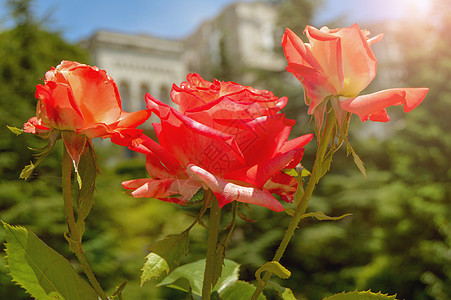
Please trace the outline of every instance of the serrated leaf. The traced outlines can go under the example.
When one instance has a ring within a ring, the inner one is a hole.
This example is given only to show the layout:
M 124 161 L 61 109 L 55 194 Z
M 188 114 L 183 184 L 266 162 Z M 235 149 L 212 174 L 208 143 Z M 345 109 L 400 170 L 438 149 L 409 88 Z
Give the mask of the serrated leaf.
M 264 283 L 260 275 L 262 272 L 267 271 L 278 276 L 279 277 L 283 279 L 287 279 L 291 276 L 291 272 L 281 265 L 279 262 L 275 261 L 270 261 L 272 262 L 268 262 L 263 265 L 255 272 L 255 276 L 258 282 L 262 284 Z
M 322 299 L 325 300 L 396 300 L 396 295 L 389 296 L 388 294 L 382 294 L 381 292 L 377 293 L 374 293 L 370 291 L 355 291 L 351 292 L 344 292 L 328 297 Z
M 142 269 L 141 269 L 143 272 L 141 276 L 141 281 L 140 285 L 143 286 L 143 284 L 153 278 L 154 278 L 158 277 L 161 273 L 166 272 L 166 274 L 168 274 L 170 270 L 169 266 L 165 259 L 155 253 L 150 253 L 150 254 L 146 256 L 146 261 Z
M 10 273 L 14 280 L 36 299 L 55 299 L 78 300 L 90 299 L 94 300 L 98 299 L 96 292 L 92 289 L 90 285 L 80 277 L 78 275 L 67 260 L 55 251 L 49 247 L 31 232 L 22 227 L 14 227 L 7 224 L 3 223 L 6 233 L 6 249 L 8 266 Z
M 24 130 L 16 127 L 10 126 L 7 125 L 7 128 L 13 133 L 17 136 L 22 135 L 20 134 L 24 133 Z
M 281 298 L 283 300 L 296 300 L 296 299 L 291 289 L 283 287 L 276 283 L 272 281 L 268 281 L 268 285 L 270 285 L 277 293 Z
M 146 255 L 147 260 L 142 270 L 143 272 L 141 276 L 141 285 L 153 278 L 157 277 L 164 272 L 169 273 L 169 271 L 179 264 L 179 261 L 182 254 L 187 255 L 189 248 L 189 231 L 187 230 L 179 234 L 170 235 L 163 239 L 153 244 L 150 248 L 151 253 L 147 256 Z
M 321 221 L 326 220 L 334 221 L 342 219 L 353 214 L 350 213 L 346 214 L 336 217 L 332 217 L 328 216 L 322 212 L 320 211 L 318 212 L 314 212 L 306 213 L 302 215 L 302 218 L 313 217 Z
M 191 290 L 193 294 L 201 296 L 205 266 L 205 259 L 203 259 L 198 261 L 181 266 L 172 271 L 169 275 L 160 282 L 157 286 L 166 286 L 187 292 Z M 220 293 L 229 286 L 233 284 L 238 280 L 239 272 L 239 264 L 225 258 L 221 276 L 212 290 Z
M 227 300 L 246 299 L 250 299 L 256 288 L 255 286 L 248 282 L 242 281 L 236 281 L 236 282 L 224 289 L 219 292 L 220 295 L 222 300 Z M 259 294 L 258 300 L 265 300 L 266 298 L 263 294 Z

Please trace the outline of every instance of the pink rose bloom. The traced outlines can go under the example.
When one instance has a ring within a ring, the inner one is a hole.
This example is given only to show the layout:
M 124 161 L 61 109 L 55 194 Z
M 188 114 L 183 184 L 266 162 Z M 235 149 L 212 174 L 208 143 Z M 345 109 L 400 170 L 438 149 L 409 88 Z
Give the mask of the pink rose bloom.
M 240 85 L 232 82 L 206 81 L 197 74 L 189 74 L 187 80 L 178 86 L 174 85 L 171 92 L 171 99 L 179 105 L 179 111 L 147 95 L 148 108 L 160 118 L 162 123 L 153 123 L 158 139 L 159 144 L 143 135 L 130 149 L 147 154 L 146 168 L 151 178 L 127 181 L 123 183 L 124 188 L 131 189 L 133 197 L 151 197 L 166 201 L 184 204 L 201 188 L 210 189 L 215 195 L 221 207 L 234 200 L 266 207 L 276 211 L 283 211 L 283 206 L 271 193 L 278 194 L 284 201 L 292 201 L 298 180 L 280 171 L 287 168 L 294 168 L 300 161 L 303 155 L 304 147 L 312 138 L 311 134 L 287 141 L 288 136 L 295 121 L 286 119 L 283 113 L 278 113 L 286 104 L 287 99 L 275 97 L 271 92 Z
M 355 24 L 347 28 L 330 29 L 324 26 L 319 30 L 311 26 L 307 26 L 304 32 L 307 36 L 309 43 L 305 43 L 290 30 L 286 29 L 282 42 L 283 49 L 288 62 L 287 70 L 295 75 L 298 80 L 304 85 L 305 103 L 309 106 L 309 114 L 314 114 L 316 119 L 322 121 L 327 104 L 326 98 L 333 96 L 332 104 L 339 119 L 343 117 L 346 111 L 357 114 L 363 122 L 367 120 L 385 122 L 390 120 L 386 111 L 387 107 L 393 105 L 403 105 L 404 112 L 409 112 L 421 103 L 428 92 L 428 88 L 400 88 L 390 89 L 367 95 L 359 96 L 360 92 L 367 87 L 376 75 L 377 61 L 370 46 L 382 39 L 382 34 L 368 39 L 369 32 L 365 30 L 360 30 L 359 25 Z
M 62 61 L 60 65 L 46 72 L 44 81 L 44 85 L 39 84 L 36 88 L 36 97 L 38 101 L 35 117 L 30 118 L 28 122 L 24 124 L 24 131 L 46 137 L 52 130 L 59 130 L 63 132 L 62 136 L 66 146 L 75 162 L 81 154 L 85 146 L 83 142 L 86 138 L 94 138 L 98 137 L 105 138 L 110 137 L 112 141 L 124 144 L 139 137 L 143 131 L 135 128 L 146 121 L 152 112 L 146 110 L 130 113 L 123 111 L 117 86 L 113 79 L 103 70 L 91 66 L 69 61 Z M 67 134 L 68 130 L 74 134 Z M 80 135 L 77 139 L 75 134 Z

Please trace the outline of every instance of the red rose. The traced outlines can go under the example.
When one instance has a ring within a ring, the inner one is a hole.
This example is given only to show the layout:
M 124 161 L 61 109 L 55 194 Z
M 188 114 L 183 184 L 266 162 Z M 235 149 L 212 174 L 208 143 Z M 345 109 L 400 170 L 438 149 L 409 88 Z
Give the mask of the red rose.
M 130 148 L 147 154 L 146 166 L 151 179 L 128 180 L 122 184 L 125 188 L 134 190 L 131 194 L 136 197 L 151 197 L 171 202 L 185 203 L 202 187 L 213 191 L 221 207 L 234 200 L 263 206 L 276 211 L 283 211 L 283 206 L 270 194 L 276 191 L 285 201 L 291 201 L 297 186 L 297 180 L 280 171 L 286 168 L 294 168 L 300 161 L 304 151 L 303 146 L 311 140 L 312 135 L 306 135 L 287 142 L 288 135 L 295 121 L 287 119 L 279 111 L 285 106 L 287 99 L 275 97 L 271 92 L 258 90 L 231 82 L 220 82 L 216 80 L 212 83 L 204 80 L 197 74 L 189 74 L 186 82 L 178 86 L 174 85 L 171 92 L 171 99 L 180 106 L 179 111 L 147 95 L 148 108 L 160 118 L 162 123 L 153 123 L 160 144 L 144 136 Z
M 36 85 L 36 97 L 38 101 L 36 112 L 36 117 L 32 117 L 24 126 L 25 132 L 37 134 L 43 136 L 55 129 L 63 132 L 62 136 L 68 150 L 74 160 L 80 155 L 84 147 L 83 139 L 99 137 L 105 138 L 109 137 L 114 141 L 124 144 L 124 140 L 131 140 L 141 136 L 142 130 L 135 128 L 146 121 L 150 115 L 150 111 L 144 110 L 132 113 L 123 112 L 117 86 L 113 79 L 107 75 L 105 71 L 97 68 L 71 61 L 62 61 L 60 65 L 46 72 L 45 76 L 44 85 Z M 77 138 L 75 134 L 82 135 L 77 143 Z
M 282 42 L 283 49 L 288 62 L 287 70 L 295 75 L 304 86 L 306 103 L 309 107 L 309 114 L 315 114 L 315 118 L 322 122 L 328 96 L 334 96 L 333 103 L 335 111 L 339 118 L 347 111 L 358 115 L 362 121 L 370 120 L 385 122 L 390 120 L 385 108 L 392 105 L 403 105 L 404 111 L 408 112 L 420 104 L 428 92 L 428 88 L 401 88 L 385 90 L 380 92 L 362 96 L 357 95 L 373 80 L 376 74 L 377 62 L 370 46 L 382 39 L 382 33 L 368 40 L 369 31 L 359 29 L 359 25 L 355 24 L 347 28 L 331 29 L 324 27 L 319 30 L 308 25 L 304 31 L 310 43 L 305 43 L 290 30 L 286 29 Z

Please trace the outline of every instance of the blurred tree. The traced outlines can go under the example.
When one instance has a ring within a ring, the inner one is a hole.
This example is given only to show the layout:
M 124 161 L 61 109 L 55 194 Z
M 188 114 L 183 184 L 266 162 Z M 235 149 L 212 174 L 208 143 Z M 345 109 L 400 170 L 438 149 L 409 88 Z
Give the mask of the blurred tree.
M 0 32 L 0 137 L 0 212 L 2 220 L 14 224 L 26 225 L 52 246 L 63 253 L 68 252 L 66 242 L 61 238 L 65 228 L 62 205 L 59 192 L 60 186 L 60 152 L 56 151 L 46 159 L 29 181 L 25 182 L 19 179 L 20 170 L 31 161 L 33 152 L 27 147 L 40 148 L 46 143 L 32 135 L 25 134 L 17 137 L 7 129 L 7 125 L 21 128 L 24 122 L 35 115 L 36 100 L 34 94 L 36 85 L 42 82 L 45 73 L 52 66 L 56 66 L 63 59 L 75 60 L 87 63 L 87 55 L 80 47 L 67 43 L 56 33 L 49 32 L 44 28 L 45 20 L 38 20 L 34 17 L 32 0 L 10 0 L 6 2 L 13 25 L 10 29 Z M 5 299 L 22 299 L 27 297 L 22 289 L 11 284 L 11 278 L 6 275 L 7 271 L 2 258 L 0 264 L 0 295 Z M 2 242 L 5 237 L 1 236 Z
M 346 159 L 342 152 L 335 155 L 332 171 L 321 182 L 309 207 L 311 211 L 321 210 L 331 215 L 353 212 L 353 216 L 336 223 L 316 222 L 307 220 L 295 237 L 291 250 L 284 259 L 283 264 L 297 266 L 298 272 L 293 273 L 289 281 L 290 287 L 299 295 L 312 299 L 317 299 L 343 290 L 368 289 L 392 294 L 397 293 L 399 299 L 451 299 L 451 178 L 449 155 L 451 151 L 451 125 L 449 114 L 451 107 L 451 87 L 448 82 L 451 75 L 451 40 L 448 33 L 451 29 L 450 2 L 445 0 L 436 0 L 431 23 L 419 23 L 417 19 L 398 23 L 395 31 L 391 30 L 389 34 L 395 34 L 397 43 L 385 47 L 394 47 L 403 52 L 400 61 L 384 62 L 386 66 L 403 73 L 403 86 L 429 86 L 430 91 L 424 102 L 409 114 L 391 114 L 392 122 L 383 125 L 388 128 L 380 137 L 356 138 L 366 136 L 363 131 L 357 133 L 359 120 L 353 120 L 350 140 L 367 166 L 368 179 L 363 178 L 358 172 L 350 159 Z M 373 124 L 367 123 L 361 126 L 361 130 Z
M 290 28 L 294 32 L 300 36 L 306 26 L 312 24 L 312 20 L 315 15 L 317 11 L 323 4 L 323 0 L 279 0 L 273 2 L 279 3 L 278 16 L 278 24 L 283 31 L 286 28 Z
M 0 33 L 0 108 L 0 133 L 2 137 L 0 144 L 0 172 L 2 179 L 16 179 L 20 171 L 31 159 L 32 152 L 28 150 L 26 146 L 36 146 L 36 138 L 32 136 L 24 136 L 18 139 L 7 129 L 6 125 L 21 127 L 31 116 L 35 115 L 36 100 L 34 94 L 36 85 L 42 82 L 45 73 L 52 66 L 58 65 L 63 59 L 87 63 L 87 54 L 80 47 L 69 44 L 62 39 L 59 34 L 48 32 L 44 25 L 47 20 L 36 20 L 32 10 L 33 0 L 10 0 L 6 3 L 14 23 L 13 28 Z

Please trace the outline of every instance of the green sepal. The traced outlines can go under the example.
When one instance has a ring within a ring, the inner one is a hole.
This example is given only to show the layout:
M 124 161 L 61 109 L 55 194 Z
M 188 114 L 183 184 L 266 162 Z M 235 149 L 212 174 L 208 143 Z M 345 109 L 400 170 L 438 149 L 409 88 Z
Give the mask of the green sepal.
M 252 223 L 256 222 L 257 220 L 252 219 L 239 210 L 239 206 L 236 210 L 237 215 L 243 220 L 247 222 Z M 252 210 L 250 206 L 246 203 L 245 202 L 245 206 L 252 212 Z
M 7 128 L 13 133 L 17 136 L 22 135 L 20 134 L 24 133 L 24 130 L 16 127 L 7 125 Z
M 121 297 L 122 292 L 125 288 L 128 282 L 129 281 L 125 281 L 117 287 L 112 295 L 112 297 L 118 296 Z
M 382 294 L 381 292 L 375 293 L 374 293 L 370 291 L 355 291 L 351 292 L 344 292 L 328 297 L 322 299 L 325 300 L 363 300 L 361 299 L 370 300 L 396 300 L 396 295 L 392 295 L 390 296 L 387 294 Z
M 260 284 L 264 284 L 264 283 L 260 276 L 262 272 L 266 271 L 276 275 L 280 278 L 285 279 L 289 278 L 291 276 L 291 272 L 281 265 L 279 262 L 275 261 L 270 261 L 272 262 L 268 262 L 263 265 L 255 272 L 255 276 L 257 280 Z
M 79 252 L 80 244 L 81 246 L 81 241 L 78 241 L 71 238 L 67 233 L 68 232 L 64 232 L 64 236 L 69 245 L 69 249 L 74 253 L 78 253 Z
M 360 158 L 356 153 L 346 138 L 345 141 L 347 145 L 347 155 L 352 154 L 354 161 L 354 162 L 358 168 L 365 178 L 367 178 L 366 170 L 363 162 Z
M 35 168 L 49 155 L 53 148 L 57 140 L 61 137 L 60 133 L 61 132 L 57 130 L 53 130 L 49 135 L 48 142 L 48 144 L 42 148 L 37 150 L 41 152 L 39 152 L 33 155 L 33 156 L 37 157 L 37 159 L 35 163 L 31 162 L 30 163 L 29 165 L 25 166 L 21 173 L 19 177 L 20 178 L 25 180 L 29 178 Z
M 71 300 L 98 300 L 97 294 L 91 286 L 79 276 L 68 261 L 54 250 L 48 246 L 35 235 L 23 227 L 11 226 L 3 222 L 6 234 L 6 248 L 8 268 L 11 276 L 16 283 L 22 287 L 33 297 L 37 299 L 50 300 L 60 299 Z
M 85 229 L 85 220 L 89 214 L 94 203 L 94 197 L 96 177 L 100 172 L 100 169 L 97 164 L 97 158 L 93 147 L 90 142 L 89 141 L 80 157 L 80 160 L 78 164 L 78 172 L 74 173 L 77 175 L 77 180 L 79 183 L 79 189 L 76 189 L 75 196 L 77 207 L 77 219 L 76 224 L 80 237 L 82 237 Z
M 339 220 L 352 215 L 352 213 L 345 214 L 337 217 L 332 217 L 328 216 L 322 212 L 320 211 L 316 212 L 314 212 L 306 213 L 301 216 L 302 220 L 303 218 L 312 217 L 318 219 L 316 220 L 325 221 L 323 220 L 334 221 Z
M 285 210 L 285 214 L 286 213 L 290 216 L 294 216 L 295 212 L 295 210 L 290 208 L 285 208 L 284 212 Z

